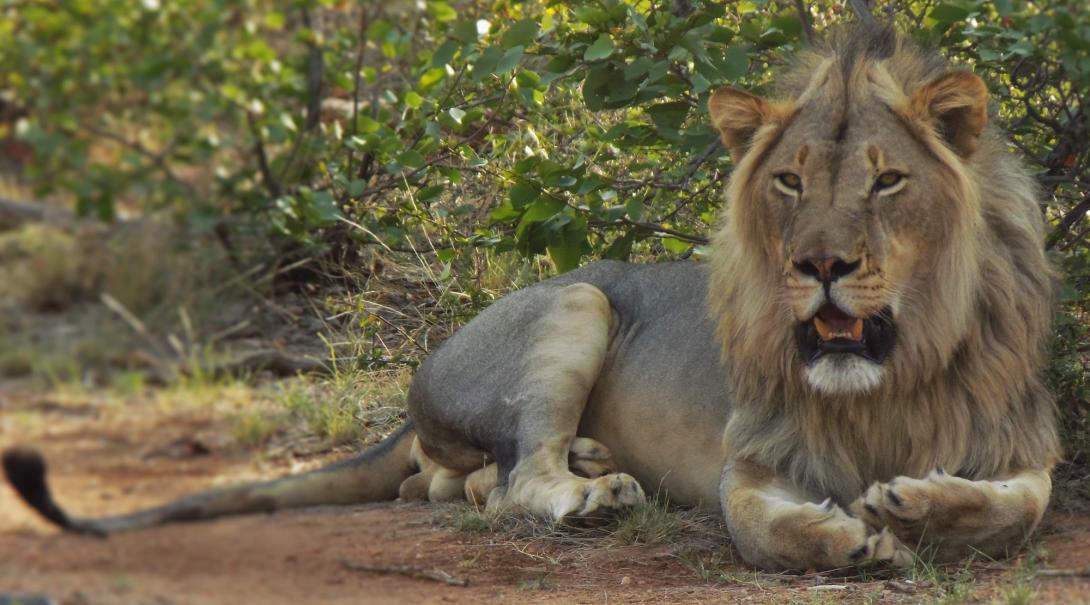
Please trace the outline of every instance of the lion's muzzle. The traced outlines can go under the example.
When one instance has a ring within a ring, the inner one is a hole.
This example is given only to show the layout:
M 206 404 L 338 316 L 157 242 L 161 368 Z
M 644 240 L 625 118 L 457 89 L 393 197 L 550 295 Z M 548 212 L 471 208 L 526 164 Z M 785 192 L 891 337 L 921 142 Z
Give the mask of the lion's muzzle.
M 811 319 L 797 323 L 795 330 L 796 340 L 801 355 L 806 365 L 811 365 L 823 356 L 833 354 L 853 354 L 877 364 L 883 363 L 894 345 L 896 338 L 896 327 L 889 306 L 866 318 L 853 317 L 832 303 L 825 303 Z

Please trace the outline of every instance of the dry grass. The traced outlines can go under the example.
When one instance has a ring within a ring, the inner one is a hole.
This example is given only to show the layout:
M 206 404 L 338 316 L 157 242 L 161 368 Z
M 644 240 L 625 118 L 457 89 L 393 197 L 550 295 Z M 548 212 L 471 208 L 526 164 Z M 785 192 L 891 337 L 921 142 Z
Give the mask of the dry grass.
M 0 376 L 32 376 L 41 386 L 76 381 L 91 384 L 110 384 L 113 370 L 158 372 L 160 378 L 171 373 L 162 366 L 172 362 L 178 365 L 230 322 L 245 314 L 248 294 L 218 247 L 167 224 L 150 219 L 116 228 L 96 226 L 62 230 L 44 225 L 30 225 L 0 235 L 0 306 L 5 319 L 0 322 Z
M 346 444 L 357 441 L 368 432 L 385 433 L 399 425 L 405 418 L 404 404 L 410 373 L 405 369 L 384 371 L 336 371 L 331 377 L 295 379 L 280 387 L 282 407 L 292 416 L 306 423 L 311 432 L 336 445 Z
M 653 497 L 643 504 L 621 510 L 609 518 L 595 518 L 558 523 L 532 516 L 524 512 L 507 510 L 486 510 L 477 507 L 456 505 L 453 510 L 443 511 L 440 524 L 463 532 L 491 534 L 494 539 L 513 542 L 539 542 L 561 547 L 580 547 L 670 546 L 677 551 L 703 549 L 728 543 L 724 528 L 717 517 L 703 512 L 671 506 L 663 498 Z

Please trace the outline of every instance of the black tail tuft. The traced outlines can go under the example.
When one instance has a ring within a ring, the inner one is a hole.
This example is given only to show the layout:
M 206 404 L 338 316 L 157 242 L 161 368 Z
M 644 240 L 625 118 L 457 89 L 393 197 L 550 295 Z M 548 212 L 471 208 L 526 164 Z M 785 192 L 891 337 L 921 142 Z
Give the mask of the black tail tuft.
M 46 466 L 42 457 L 37 451 L 26 448 L 13 448 L 3 452 L 2 463 L 6 477 L 24 501 L 44 517 L 62 528 L 71 528 L 71 523 L 68 517 L 56 504 L 46 483 Z

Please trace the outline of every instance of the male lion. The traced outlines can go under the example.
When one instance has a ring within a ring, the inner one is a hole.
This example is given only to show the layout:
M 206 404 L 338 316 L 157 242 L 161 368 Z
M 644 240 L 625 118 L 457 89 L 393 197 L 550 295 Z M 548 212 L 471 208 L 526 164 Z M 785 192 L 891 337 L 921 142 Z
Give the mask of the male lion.
M 99 533 L 257 510 L 414 497 L 441 500 L 466 496 L 492 507 L 515 506 L 556 521 L 642 502 L 645 486 L 662 491 L 674 502 L 722 509 L 735 545 L 748 562 L 769 569 L 824 569 L 871 562 L 910 563 L 913 549 L 926 545 L 939 562 L 977 551 L 1000 557 L 1017 548 L 1039 521 L 1050 497 L 1050 469 L 1060 456 L 1052 400 L 1037 376 L 1050 317 L 1051 272 L 1042 250 L 1042 221 L 1031 179 L 988 118 L 986 87 L 971 73 L 950 70 L 887 27 L 867 27 L 834 37 L 824 48 L 803 56 L 775 102 L 727 88 L 710 97 L 710 116 L 736 163 L 711 261 L 636 266 L 603 261 L 512 294 L 481 313 L 420 366 L 409 391 L 410 421 L 379 445 L 357 457 L 309 474 L 200 494 L 154 509 L 102 520 L 69 518 L 51 499 L 38 455 L 17 449 L 4 456 L 5 471 L 21 496 L 44 516 L 68 530 Z

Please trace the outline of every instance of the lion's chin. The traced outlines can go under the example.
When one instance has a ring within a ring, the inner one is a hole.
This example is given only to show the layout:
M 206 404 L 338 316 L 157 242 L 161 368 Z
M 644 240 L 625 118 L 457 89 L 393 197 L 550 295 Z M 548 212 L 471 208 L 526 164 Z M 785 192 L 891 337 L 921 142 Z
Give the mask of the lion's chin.
M 883 380 L 884 370 L 883 366 L 853 354 L 834 354 L 822 356 L 803 370 L 807 383 L 818 392 L 828 396 L 859 395 L 865 394 L 877 388 Z

